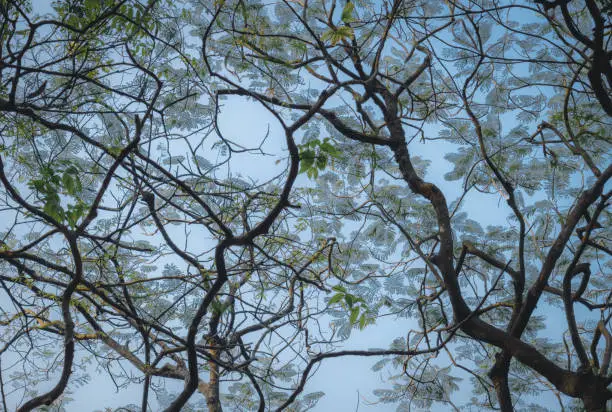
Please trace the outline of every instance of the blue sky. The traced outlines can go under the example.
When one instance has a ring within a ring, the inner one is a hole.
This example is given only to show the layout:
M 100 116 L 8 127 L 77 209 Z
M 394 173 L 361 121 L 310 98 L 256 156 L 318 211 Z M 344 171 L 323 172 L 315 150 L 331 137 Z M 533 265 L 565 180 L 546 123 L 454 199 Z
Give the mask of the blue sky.
M 395 406 L 369 403 L 377 401 L 371 391 L 388 386 L 384 381 L 390 371 L 372 372 L 370 368 L 376 358 L 365 358 L 346 357 L 324 361 L 306 388 L 306 392 L 323 391 L 327 394 L 318 404 L 316 411 L 383 411 L 394 410 Z M 232 173 L 259 180 L 266 180 L 284 169 L 284 162 L 276 164 L 274 160 L 284 160 L 286 153 L 282 132 L 274 120 L 265 109 L 253 102 L 247 102 L 242 99 L 229 99 L 224 102 L 225 106 L 220 125 L 223 133 L 245 147 L 257 146 L 262 136 L 269 132 L 270 136 L 263 148 L 272 158 L 259 157 L 255 162 L 250 155 L 236 155 L 232 164 Z M 91 382 L 70 395 L 75 399 L 66 409 L 73 411 L 84 411 L 140 402 L 140 387 L 131 386 L 129 390 L 115 393 L 113 384 L 103 372 L 91 369 Z M 444 154 L 453 149 L 448 143 L 441 141 L 422 143 L 416 139 L 410 146 L 412 154 L 420 156 L 432 162 L 426 178 L 440 187 L 445 193 L 449 202 L 455 199 L 461 192 L 461 182 L 446 182 L 443 177 L 452 167 L 444 158 Z M 386 348 L 394 338 L 404 335 L 411 326 L 411 320 L 388 317 L 379 320 L 376 325 L 369 326 L 363 331 L 354 330 L 350 340 L 346 342 L 346 349 Z M 473 192 L 464 209 L 471 218 L 478 221 L 483 227 L 495 224 L 506 225 L 510 211 L 504 200 L 497 194 L 488 195 Z M 538 313 L 549 312 L 550 319 L 548 332 L 558 335 L 557 325 L 566 326 L 562 313 L 551 314 L 543 304 Z M 467 384 L 457 395 L 456 403 L 460 404 L 471 396 L 471 385 Z M 168 388 L 179 391 L 182 386 L 180 382 L 170 382 Z M 430 127 L 426 133 L 434 137 L 439 131 Z M 551 397 L 544 395 L 542 399 L 543 403 L 553 402 Z M 303 174 L 299 179 L 300 184 L 309 184 Z M 10 357 L 3 356 L 3 366 L 10 362 Z M 39 385 L 41 391 L 54 382 Z M 0 303 L 6 302 L 6 296 L 2 295 Z M 48 4 L 42 1 L 36 6 Z M 437 410 L 446 410 L 438 405 Z M 181 149 L 174 146 L 173 150 Z

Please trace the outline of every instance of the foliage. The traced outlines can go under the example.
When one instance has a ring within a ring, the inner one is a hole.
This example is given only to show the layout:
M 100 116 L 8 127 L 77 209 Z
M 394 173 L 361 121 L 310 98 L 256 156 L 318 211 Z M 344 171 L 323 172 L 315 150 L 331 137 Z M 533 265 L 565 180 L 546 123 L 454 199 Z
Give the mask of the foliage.
M 373 370 L 388 372 L 388 387 L 374 391 L 380 403 L 397 405 L 398 410 L 452 408 L 538 410 L 544 390 L 553 393 L 560 407 L 604 410 L 611 394 L 609 198 L 612 74 L 609 6 L 598 1 L 341 1 L 332 0 L 263 2 L 259 0 L 188 1 L 136 0 L 55 1 L 47 10 L 23 0 L 0 2 L 0 214 L 0 282 L 1 388 L 4 409 L 62 408 L 69 395 L 101 371 L 120 389 L 139 387 L 140 405 L 126 405 L 124 410 L 307 410 L 315 408 L 323 392 L 304 393 L 317 364 L 341 356 L 378 357 Z M 399 336 L 385 349 L 343 350 L 355 328 L 371 334 L 380 318 L 396 317 Z M 259 106 L 269 114 L 267 131 L 250 126 L 247 112 Z M 54 384 L 47 392 L 40 383 L 49 380 Z M 471 400 L 457 395 L 471 388 Z

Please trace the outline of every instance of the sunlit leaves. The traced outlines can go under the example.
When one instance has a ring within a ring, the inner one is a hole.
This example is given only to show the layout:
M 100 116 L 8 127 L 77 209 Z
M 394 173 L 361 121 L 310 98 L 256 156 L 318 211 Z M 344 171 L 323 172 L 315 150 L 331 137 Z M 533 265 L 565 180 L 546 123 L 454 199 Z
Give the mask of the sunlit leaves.
M 341 20 L 345 23 L 349 23 L 353 21 L 353 15 L 355 7 L 354 3 L 350 2 L 352 1 L 347 1 L 347 2 L 342 11 L 341 16 Z
M 333 47 L 342 41 L 351 39 L 354 35 L 353 29 L 349 26 L 340 26 L 326 31 L 321 37 L 322 40 L 330 42 Z

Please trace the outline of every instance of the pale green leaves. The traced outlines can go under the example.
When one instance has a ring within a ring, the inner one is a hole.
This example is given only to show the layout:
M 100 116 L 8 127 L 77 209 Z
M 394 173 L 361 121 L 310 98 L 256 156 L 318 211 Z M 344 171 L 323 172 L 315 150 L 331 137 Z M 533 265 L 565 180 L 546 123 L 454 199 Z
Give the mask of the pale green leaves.
M 354 17 L 353 16 L 355 7 L 353 3 L 348 1 L 342 11 L 341 16 L 341 21 L 345 24 L 338 27 L 334 27 L 324 33 L 321 38 L 324 41 L 329 41 L 333 47 L 344 40 L 348 40 L 354 38 L 354 30 L 348 24 L 354 21 Z
M 355 6 L 352 2 L 347 2 L 347 3 L 344 8 L 341 15 L 341 20 L 345 23 L 347 24 L 353 21 L 353 14 Z
M 348 39 L 352 39 L 354 36 L 354 32 L 352 28 L 348 26 L 341 26 L 329 30 L 324 33 L 321 38 L 324 41 L 329 41 L 333 47 L 343 40 Z

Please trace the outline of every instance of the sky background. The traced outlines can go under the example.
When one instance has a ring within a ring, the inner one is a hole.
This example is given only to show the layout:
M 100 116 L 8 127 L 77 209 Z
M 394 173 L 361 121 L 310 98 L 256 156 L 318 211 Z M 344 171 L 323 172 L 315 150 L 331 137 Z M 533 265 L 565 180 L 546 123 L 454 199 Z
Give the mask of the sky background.
M 391 387 L 387 380 L 397 370 L 384 368 L 376 373 L 370 369 L 379 358 L 342 357 L 323 361 L 306 386 L 305 393 L 322 391 L 326 394 L 315 407 L 314 411 L 394 411 L 397 405 L 377 403 L 373 390 Z M 270 133 L 263 151 L 276 156 L 287 157 L 282 130 L 266 110 L 256 103 L 237 98 L 225 100 L 220 125 L 225 136 L 246 147 L 258 146 L 261 138 Z M 141 387 L 134 385 L 118 392 L 104 371 L 92 368 L 90 382 L 73 391 L 69 396 L 74 400 L 65 406 L 68 411 L 91 411 L 108 407 L 113 408 L 131 403 L 140 405 Z M 408 330 L 415 325 L 413 320 L 403 318 L 399 319 L 389 316 L 379 320 L 362 331 L 355 329 L 343 349 L 387 348 L 394 338 L 405 336 Z M 410 146 L 411 153 L 431 161 L 426 178 L 440 187 L 447 196 L 449 203 L 461 193 L 461 183 L 444 181 L 443 175 L 451 170 L 451 164 L 443 158 L 453 147 L 448 143 L 440 141 L 422 143 L 416 139 Z M 506 223 L 508 211 L 505 201 L 498 196 L 473 193 L 463 210 L 483 226 Z M 232 160 L 232 173 L 257 180 L 266 180 L 283 170 L 284 162 L 276 164 L 275 159 L 258 157 L 256 162 L 250 155 L 242 155 L 243 159 L 238 156 Z M 452 398 L 459 405 L 471 397 L 471 385 L 468 381 Z M 169 392 L 178 392 L 182 387 L 182 382 L 166 380 Z M 51 380 L 38 386 L 39 392 L 51 388 L 55 381 Z M 438 134 L 438 130 L 429 126 L 427 133 L 430 138 Z M 553 397 L 544 395 L 541 401 L 552 406 Z M 436 410 L 443 412 L 452 408 L 437 403 Z M 298 184 L 310 184 L 305 175 L 300 175 Z M 3 365 L 10 364 L 11 357 L 3 356 Z M 559 325 L 565 324 L 560 313 Z M 558 332 L 552 323 L 551 331 Z M 455 369 L 452 373 L 462 377 Z M 154 396 L 151 405 L 156 405 Z M 202 395 L 195 393 L 194 399 Z
M 373 412 L 394 411 L 397 405 L 378 403 L 373 393 L 375 389 L 391 388 L 388 379 L 397 369 L 384 368 L 377 372 L 371 370 L 372 365 L 381 358 L 342 357 L 323 361 L 306 386 L 305 393 L 320 391 L 326 392 L 313 411 L 369 411 Z M 257 103 L 238 98 L 225 99 L 220 125 L 221 130 L 225 136 L 246 147 L 258 146 L 261 138 L 269 131 L 269 136 L 263 148 L 265 152 L 279 156 L 287 156 L 282 130 L 266 110 Z M 75 399 L 67 408 L 71 411 L 85 411 L 104 406 L 110 407 L 140 402 L 140 387 L 134 386 L 129 390 L 116 393 L 113 384 L 101 374 L 93 374 L 91 383 L 81 388 L 71 396 Z M 388 316 L 380 319 L 362 331 L 355 328 L 343 349 L 388 348 L 393 339 L 404 336 L 410 328 L 416 325 L 413 320 Z M 461 181 L 447 182 L 443 177 L 451 168 L 451 163 L 443 158 L 452 148 L 451 144 L 441 141 L 429 141 L 425 143 L 415 140 L 410 146 L 411 153 L 432 161 L 426 178 L 440 187 L 446 195 L 449 203 L 462 193 Z M 464 211 L 484 227 L 488 225 L 505 224 L 509 211 L 505 201 L 497 195 L 486 195 L 473 191 Z M 266 159 L 259 156 L 255 162 L 247 154 L 244 159 L 234 158 L 232 162 L 232 173 L 261 181 L 271 177 L 282 171 L 284 165 L 275 163 L 274 158 Z M 470 399 L 472 385 L 466 378 L 466 384 L 462 385 L 462 390 L 455 392 L 453 401 L 459 405 Z M 554 407 L 552 395 L 543 394 L 541 401 Z M 180 390 L 182 383 L 167 380 L 169 389 Z M 442 412 L 453 409 L 438 403 L 434 410 Z M 438 130 L 429 126 L 427 136 L 437 136 Z M 298 183 L 309 184 L 305 175 L 300 175 Z M 454 368 L 453 375 L 467 377 Z M 562 313 L 560 313 L 558 325 L 564 325 Z M 558 332 L 553 322 L 551 331 Z M 201 396 L 195 393 L 194 398 Z
M 306 392 L 322 391 L 327 393 L 319 402 L 314 411 L 395 411 L 395 405 L 376 404 L 376 398 L 371 391 L 390 386 L 385 381 L 392 371 L 386 368 L 376 373 L 369 368 L 379 359 L 369 358 L 345 357 L 325 360 L 306 386 Z M 224 108 L 220 126 L 224 134 L 247 147 L 254 147 L 253 140 L 257 141 L 269 131 L 270 136 L 264 147 L 265 151 L 277 156 L 286 156 L 283 134 L 273 118 L 258 104 L 240 99 L 229 99 L 224 102 Z M 113 384 L 103 372 L 92 370 L 90 383 L 78 388 L 71 396 L 75 400 L 66 406 L 69 411 L 90 411 L 132 403 L 139 404 L 141 393 L 137 385 L 116 394 Z M 441 141 L 422 143 L 416 139 L 410 146 L 411 153 L 432 161 L 426 178 L 440 187 L 451 203 L 461 192 L 461 182 L 446 182 L 443 177 L 451 168 L 451 164 L 444 159 L 444 154 L 452 150 L 452 145 Z M 393 339 L 405 335 L 412 325 L 411 320 L 386 317 L 362 331 L 354 330 L 344 349 L 387 348 Z M 483 227 L 496 224 L 505 224 L 510 211 L 501 196 L 472 193 L 463 210 Z M 276 165 L 273 159 L 253 161 L 249 155 L 245 155 L 243 161 L 237 155 L 232 164 L 233 173 L 259 180 L 265 180 L 283 170 L 284 164 Z M 548 332 L 558 334 L 557 325 L 564 328 L 565 324 L 562 313 L 547 312 L 550 317 Z M 471 398 L 471 386 L 468 382 L 455 396 L 456 405 Z M 544 405 L 554 408 L 552 395 L 544 394 L 541 399 Z M 169 381 L 168 388 L 179 391 L 182 383 Z M 34 0 L 42 13 L 49 2 Z M 438 130 L 429 126 L 426 133 L 431 137 L 437 135 Z M 39 386 L 40 392 L 56 382 L 50 381 Z M 440 411 L 452 410 L 437 403 L 435 410 Z M 3 365 L 10 364 L 11 357 L 4 355 Z M 301 175 L 298 184 L 306 184 L 306 175 Z M 6 295 L 0 295 L 0 304 L 6 304 Z M 539 309 L 540 313 L 548 310 L 544 307 Z

